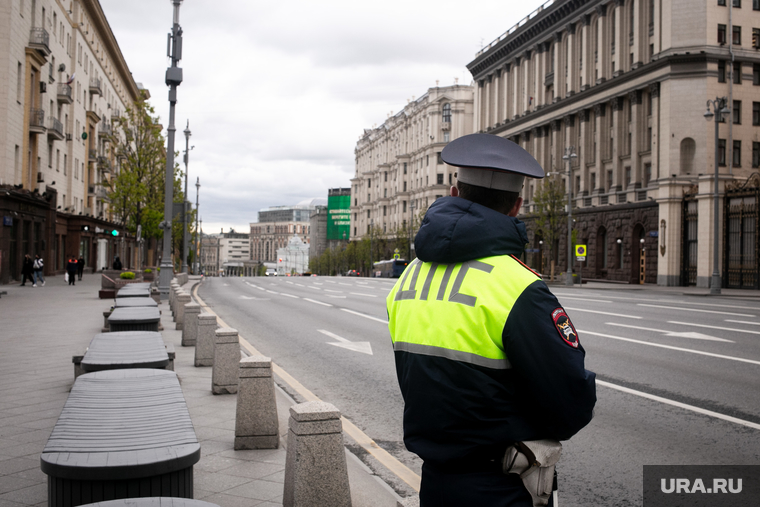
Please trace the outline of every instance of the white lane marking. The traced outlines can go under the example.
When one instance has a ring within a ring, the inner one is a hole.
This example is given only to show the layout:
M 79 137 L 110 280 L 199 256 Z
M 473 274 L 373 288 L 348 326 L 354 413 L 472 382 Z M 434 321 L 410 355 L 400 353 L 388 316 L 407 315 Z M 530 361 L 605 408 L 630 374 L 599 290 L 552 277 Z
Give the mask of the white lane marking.
M 280 295 L 292 298 L 294 298 L 301 299 L 299 298 L 301 297 L 286 293 L 280 293 Z
M 623 392 L 655 401 L 673 406 L 723 420 L 751 428 L 760 430 L 760 424 L 740 419 L 730 416 L 691 405 L 635 390 L 621 386 L 597 379 L 596 383 L 603 386 Z
M 324 288 L 325 292 L 341 293 L 344 291 L 339 290 L 325 289 Z
M 688 323 L 673 321 L 668 321 L 668 323 L 691 326 L 707 328 L 723 330 L 743 333 L 756 334 L 760 334 L 760 332 L 756 331 L 738 329 L 721 327 L 717 326 L 704 325 L 700 324 Z
M 585 293 L 583 294 L 595 297 L 603 297 L 608 299 L 630 301 L 659 302 L 675 304 L 687 304 L 697 306 L 709 306 L 727 308 L 738 308 L 750 310 L 757 310 L 757 308 L 732 305 L 724 305 L 713 303 L 700 303 L 688 301 L 683 301 L 671 299 L 660 299 L 638 298 L 617 296 L 613 296 L 605 294 Z M 557 296 L 574 296 L 578 293 L 567 293 L 552 291 Z
M 374 317 L 368 315 L 343 308 L 342 311 L 356 315 L 365 318 L 379 322 L 384 324 L 388 324 L 388 321 L 386 320 Z
M 623 324 L 608 322 L 604 324 L 606 325 L 629 328 L 643 330 L 658 332 L 666 334 L 666 336 L 690 338 L 694 339 L 716 341 L 722 342 L 735 343 L 734 341 L 693 332 L 677 332 L 657 329 Z
M 225 283 L 222 285 L 226 287 L 230 286 L 230 284 Z
M 291 281 L 286 281 L 286 283 L 293 285 L 295 283 Z
M 264 291 L 265 291 L 267 290 L 263 287 L 256 286 L 257 289 Z
M 268 290 L 267 291 L 268 293 L 275 294 L 279 294 L 279 293 L 274 291 Z
M 755 326 L 757 326 L 757 322 L 743 321 L 735 320 L 725 319 L 725 322 L 727 322 L 743 324 Z
M 314 285 L 323 285 L 323 283 L 320 283 L 314 282 Z
M 332 307 L 333 305 L 326 303 L 314 300 L 308 298 L 304 298 L 304 300 L 317 304 L 325 306 Z
M 316 290 L 322 290 L 322 289 L 314 287 L 308 286 L 308 288 Z
M 601 300 L 582 298 L 567 296 L 563 296 L 563 300 L 585 301 L 589 302 L 608 303 L 612 303 L 612 301 L 605 300 Z
M 760 365 L 760 361 L 753 360 L 736 357 L 717 354 L 679 347 L 672 346 L 638 340 L 611 335 L 589 331 L 584 331 L 578 330 L 579 332 L 591 335 L 623 341 L 656 347 L 702 355 L 718 358 Z
M 333 298 L 337 298 L 344 299 L 347 297 L 345 296 L 331 295 L 327 295 L 327 297 Z
M 591 310 L 578 308 L 573 308 L 565 306 L 564 307 L 565 310 L 570 310 L 574 311 L 592 313 L 619 317 L 637 319 L 641 319 L 644 317 L 624 314 L 620 314 L 600 311 Z
M 317 331 L 339 341 L 338 343 L 330 342 L 325 342 L 328 344 L 370 355 L 373 355 L 370 342 L 352 342 L 347 339 L 325 330 L 319 329 Z
M 375 295 L 360 293 L 355 293 L 351 292 L 350 294 L 352 295 L 356 295 L 370 297 L 378 297 Z
M 637 306 L 658 308 L 663 309 L 671 309 L 676 310 L 696 312 L 705 313 L 714 313 L 724 315 L 730 315 L 746 317 L 756 317 L 753 315 L 732 313 L 721 311 L 713 311 L 694 308 L 672 307 L 668 306 L 654 305 L 638 303 Z
M 342 283 L 337 283 L 340 285 L 349 286 L 353 286 L 352 284 Z
M 268 301 L 271 299 L 269 298 L 263 298 L 251 297 L 243 295 L 240 296 L 241 299 L 250 300 L 263 300 Z
M 305 285 L 298 283 L 296 283 L 294 284 L 300 287 L 306 287 Z

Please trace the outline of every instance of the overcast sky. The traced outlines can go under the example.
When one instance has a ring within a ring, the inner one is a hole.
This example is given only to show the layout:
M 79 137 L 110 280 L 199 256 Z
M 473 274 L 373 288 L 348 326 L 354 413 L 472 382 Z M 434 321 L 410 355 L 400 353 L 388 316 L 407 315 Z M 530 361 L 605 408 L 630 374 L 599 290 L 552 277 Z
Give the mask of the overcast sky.
M 457 77 L 460 84 L 471 84 L 472 77 L 465 67 L 481 49 L 544 2 L 536 0 L 386 0 L 382 2 L 291 0 L 283 3 L 242 0 L 184 0 L 180 10 L 180 24 L 183 30 L 183 82 L 177 90 L 175 150 L 184 151 L 186 122 L 190 120 L 191 140 L 189 197 L 195 203 L 195 180 L 200 177 L 200 214 L 205 234 L 229 230 L 248 231 L 250 222 L 258 221 L 258 211 L 271 206 L 290 205 L 315 197 L 327 198 L 327 188 L 348 187 L 355 171 L 353 150 L 364 129 L 382 124 L 390 112 L 398 113 L 411 97 L 421 97 L 430 87 L 451 85 Z M 151 92 L 151 101 L 165 128 L 169 122 L 168 89 L 164 83 L 165 70 L 171 63 L 165 54 L 167 33 L 171 30 L 173 6 L 171 0 L 99 0 L 136 82 L 141 82 Z

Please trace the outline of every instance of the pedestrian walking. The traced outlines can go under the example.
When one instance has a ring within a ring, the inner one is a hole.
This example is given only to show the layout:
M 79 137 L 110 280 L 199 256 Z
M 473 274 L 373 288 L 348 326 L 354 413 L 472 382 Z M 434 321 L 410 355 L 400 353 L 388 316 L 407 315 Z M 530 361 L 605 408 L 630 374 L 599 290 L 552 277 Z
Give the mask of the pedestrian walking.
M 44 286 L 45 284 L 45 280 L 43 275 L 44 267 L 44 262 L 40 255 L 36 254 L 33 262 L 33 266 L 34 282 L 33 286 L 37 287 L 37 283 L 41 281 L 41 285 Z
M 590 422 L 596 399 L 594 373 L 584 369 L 585 352 L 569 316 L 538 274 L 518 260 L 528 240 L 525 224 L 516 218 L 522 204 L 521 191 L 525 177 L 543 178 L 544 172 L 536 160 L 520 146 L 504 138 L 487 134 L 473 134 L 456 139 L 441 150 L 442 161 L 458 168 L 457 180 L 448 197 L 437 199 L 427 211 L 414 242 L 418 258 L 410 264 L 387 297 L 389 327 L 394 349 L 397 377 L 404 400 L 403 430 L 406 447 L 423 459 L 420 495 L 421 507 L 476 505 L 480 507 L 527 507 L 553 504 L 552 486 L 562 441 L 570 438 Z
M 80 256 L 77 263 L 77 268 L 78 280 L 81 281 L 82 279 L 83 274 L 85 265 L 84 257 L 80 255 Z
M 118 255 L 116 255 L 113 264 L 113 269 L 116 270 L 122 270 L 122 264 Z
M 67 268 L 68 279 L 69 285 L 75 285 L 76 277 L 78 269 L 78 262 L 76 256 L 71 256 L 68 261 L 66 270 Z
M 33 266 L 33 262 L 29 254 L 25 254 L 24 258 L 22 262 L 22 268 L 21 272 L 22 276 L 22 281 L 21 286 L 25 286 L 26 280 L 32 281 L 33 286 L 35 283 L 33 275 L 34 270 Z

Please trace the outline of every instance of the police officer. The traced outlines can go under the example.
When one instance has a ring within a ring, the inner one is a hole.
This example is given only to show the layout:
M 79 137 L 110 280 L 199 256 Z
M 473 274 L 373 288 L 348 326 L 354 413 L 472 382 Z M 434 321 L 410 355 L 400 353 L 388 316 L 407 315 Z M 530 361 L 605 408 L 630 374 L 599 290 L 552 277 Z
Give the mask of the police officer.
M 518 475 L 504 473 L 502 462 L 507 448 L 518 442 L 546 439 L 567 440 L 590 422 L 595 401 L 595 374 L 584 369 L 585 352 L 570 318 L 540 277 L 518 259 L 528 241 L 525 224 L 516 218 L 523 201 L 519 196 L 525 177 L 542 178 L 545 174 L 536 160 L 524 149 L 504 138 L 486 134 L 472 134 L 449 143 L 441 154 L 443 161 L 457 168 L 457 185 L 451 188 L 450 197 L 440 198 L 430 206 L 414 241 L 418 258 L 409 265 L 388 296 L 389 329 L 393 343 L 398 379 L 405 404 L 403 421 L 405 446 L 423 459 L 420 499 L 422 507 L 463 506 L 532 506 L 532 500 Z

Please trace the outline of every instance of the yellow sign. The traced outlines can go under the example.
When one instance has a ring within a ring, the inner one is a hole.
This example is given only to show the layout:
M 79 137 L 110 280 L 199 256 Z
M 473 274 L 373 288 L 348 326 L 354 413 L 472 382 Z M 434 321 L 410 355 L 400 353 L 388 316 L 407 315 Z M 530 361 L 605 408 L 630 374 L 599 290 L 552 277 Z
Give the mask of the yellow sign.
M 577 245 L 576 244 L 575 249 L 576 260 L 581 261 L 585 261 L 585 258 L 587 254 L 587 249 L 586 245 Z

